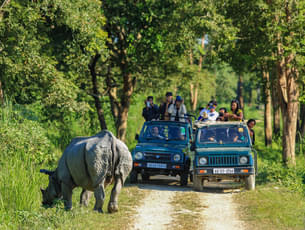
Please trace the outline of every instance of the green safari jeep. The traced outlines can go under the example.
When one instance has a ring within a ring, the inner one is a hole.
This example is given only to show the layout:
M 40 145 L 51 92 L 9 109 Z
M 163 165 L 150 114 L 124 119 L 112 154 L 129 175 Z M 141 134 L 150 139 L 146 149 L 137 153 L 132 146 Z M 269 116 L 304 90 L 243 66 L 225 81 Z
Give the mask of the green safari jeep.
M 136 183 L 138 179 L 138 174 L 141 174 L 142 180 L 149 180 L 149 177 L 153 175 L 169 175 L 173 176 L 180 175 L 180 184 L 183 186 L 187 185 L 189 172 L 191 161 L 190 157 L 191 153 L 190 149 L 192 138 L 192 128 L 190 122 L 166 121 L 149 121 L 144 123 L 140 135 L 136 138 L 138 142 L 135 148 L 132 152 L 133 164 L 133 169 L 130 175 L 130 183 Z
M 191 149 L 195 151 L 195 157 L 193 163 L 193 186 L 195 190 L 202 191 L 205 181 L 219 181 L 223 179 L 229 179 L 238 182 L 245 182 L 245 188 L 248 190 L 255 190 L 255 174 L 257 171 L 257 155 L 255 150 L 253 149 L 248 129 L 245 123 L 241 122 L 218 122 L 208 123 L 210 122 L 202 123 L 199 122 L 194 125 L 197 128 L 194 142 Z

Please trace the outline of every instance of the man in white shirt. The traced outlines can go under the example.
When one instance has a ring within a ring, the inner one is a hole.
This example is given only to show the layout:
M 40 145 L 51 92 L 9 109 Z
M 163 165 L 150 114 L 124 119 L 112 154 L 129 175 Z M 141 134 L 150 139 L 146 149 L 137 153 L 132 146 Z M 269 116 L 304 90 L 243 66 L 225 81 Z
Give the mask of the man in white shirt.
M 216 111 L 217 103 L 215 100 L 213 103 L 214 104 L 209 106 L 209 111 L 207 120 L 210 121 L 216 121 L 217 117 L 218 119 L 219 113 Z
M 198 120 L 203 121 L 216 121 L 216 120 L 220 113 L 216 112 L 217 102 L 212 100 L 207 105 L 207 107 L 202 110 L 201 109 L 200 116 L 198 119 Z
M 170 120 L 173 121 L 178 121 L 185 122 L 185 118 L 187 113 L 185 105 L 183 104 L 183 100 L 181 96 L 177 96 L 174 104 L 171 104 L 168 109 L 168 113 L 170 114 Z

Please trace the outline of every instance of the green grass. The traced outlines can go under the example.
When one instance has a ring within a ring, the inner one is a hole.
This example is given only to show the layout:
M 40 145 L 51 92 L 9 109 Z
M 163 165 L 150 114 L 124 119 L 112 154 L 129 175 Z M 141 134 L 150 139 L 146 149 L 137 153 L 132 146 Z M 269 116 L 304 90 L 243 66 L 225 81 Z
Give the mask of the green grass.
M 255 230 L 266 229 L 270 230 L 275 229 L 279 230 L 284 229 L 305 229 L 305 198 L 303 194 L 293 191 L 281 186 L 269 184 L 268 185 L 258 186 L 255 191 L 241 193 L 235 196 L 235 202 L 239 204 L 239 213 L 244 221 L 247 223 L 247 228 Z
M 69 130 L 64 134 L 61 129 L 63 127 L 55 123 L 48 129 L 44 129 L 51 124 L 43 124 L 37 120 L 30 120 L 23 117 L 20 112 L 11 105 L 0 109 L 0 143 L 1 147 L 0 156 L 0 229 L 91 229 L 95 228 L 102 229 L 126 229 L 130 221 L 130 216 L 135 212 L 135 208 L 146 194 L 142 193 L 138 194 L 138 189 L 134 187 L 124 187 L 119 197 L 119 213 L 107 214 L 107 206 L 110 194 L 111 187 L 107 188 L 106 193 L 106 200 L 104 206 L 105 215 L 93 211 L 94 197 L 91 200 L 90 207 L 84 208 L 79 206 L 80 187 L 74 190 L 73 201 L 73 210 L 69 212 L 64 211 L 63 202 L 58 202 L 54 208 L 45 209 L 41 205 L 42 198 L 41 196 L 40 187 L 46 188 L 48 181 L 48 177 L 38 172 L 42 168 L 55 169 L 62 150 L 72 136 L 85 135 L 88 131 L 75 121 L 69 122 Z

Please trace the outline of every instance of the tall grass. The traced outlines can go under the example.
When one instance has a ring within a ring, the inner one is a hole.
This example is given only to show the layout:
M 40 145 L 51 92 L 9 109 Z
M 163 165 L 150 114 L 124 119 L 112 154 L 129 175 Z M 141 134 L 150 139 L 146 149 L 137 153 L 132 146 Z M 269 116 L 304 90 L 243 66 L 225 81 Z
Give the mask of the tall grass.
M 63 150 L 73 137 L 78 136 L 87 136 L 95 134 L 99 131 L 99 127 L 97 119 L 90 120 L 87 115 L 72 115 L 62 123 L 54 121 L 44 121 L 39 115 L 39 109 L 36 105 L 23 106 L 17 105 L 7 102 L 5 106 L 0 108 L 0 144 L 1 148 L 0 153 L 0 229 L 35 229 L 50 228 L 54 229 L 66 227 L 73 228 L 71 221 L 84 221 L 84 215 L 88 217 L 89 210 L 76 209 L 69 213 L 63 212 L 63 205 L 60 201 L 53 209 L 44 209 L 41 205 L 41 196 L 40 187 L 45 187 L 48 183 L 48 177 L 39 173 L 39 168 L 44 168 L 55 169 L 57 160 L 58 160 Z M 144 99 L 136 96 L 130 109 L 127 137 L 128 145 L 133 146 L 135 145 L 134 135 L 141 127 L 144 121 L 141 117 L 142 106 L 139 107 L 140 100 L 142 105 Z M 137 196 L 133 196 L 127 193 L 124 198 L 124 191 L 121 197 L 127 200 L 121 201 L 126 203 L 130 202 L 134 203 Z M 106 118 L 110 130 L 115 133 L 110 113 L 107 108 Z M 73 198 L 74 205 L 78 202 L 80 189 L 76 189 Z M 116 222 L 121 225 L 122 223 L 113 219 L 111 216 L 103 216 L 102 219 L 109 222 Z M 102 217 L 93 212 L 90 215 L 91 221 L 96 221 Z M 127 207 L 122 209 L 127 211 Z M 85 223 L 80 226 L 86 226 Z M 95 225 L 95 222 L 90 224 Z

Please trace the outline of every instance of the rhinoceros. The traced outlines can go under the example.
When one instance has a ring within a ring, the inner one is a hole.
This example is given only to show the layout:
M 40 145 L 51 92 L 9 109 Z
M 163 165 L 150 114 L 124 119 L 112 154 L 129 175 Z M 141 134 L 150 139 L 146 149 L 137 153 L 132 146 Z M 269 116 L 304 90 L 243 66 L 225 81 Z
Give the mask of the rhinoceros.
M 105 195 L 105 187 L 114 179 L 114 186 L 111 192 L 111 196 L 108 206 L 108 212 L 113 212 L 118 211 L 118 196 L 124 183 L 132 168 L 132 157 L 126 145 L 115 137 L 110 131 L 102 131 L 94 136 L 88 137 L 80 137 L 74 138 L 65 150 L 59 161 L 55 171 L 50 171 L 42 168 L 39 172 L 49 175 L 49 183 L 46 189 L 41 189 L 43 197 L 43 205 L 52 205 L 55 199 L 63 198 L 65 209 L 72 209 L 72 190 L 76 187 L 80 187 L 83 189 L 81 194 L 80 201 L 81 204 L 87 206 L 93 190 L 96 202 L 93 210 L 102 211 Z

